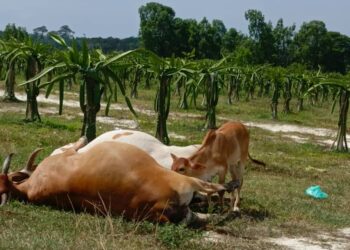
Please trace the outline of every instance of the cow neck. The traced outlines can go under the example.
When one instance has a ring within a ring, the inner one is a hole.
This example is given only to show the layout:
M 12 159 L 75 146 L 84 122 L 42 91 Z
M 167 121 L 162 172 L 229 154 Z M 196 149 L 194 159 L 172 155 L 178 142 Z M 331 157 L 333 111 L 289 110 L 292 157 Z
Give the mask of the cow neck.
M 199 163 L 203 164 L 206 163 L 209 157 L 208 158 L 208 153 L 205 147 L 203 147 L 201 148 L 191 156 L 188 159 L 194 163 Z
M 14 183 L 10 181 L 9 194 L 10 192 L 11 196 L 17 199 L 23 199 L 27 200 L 28 186 L 28 180 L 25 181 L 21 183 Z

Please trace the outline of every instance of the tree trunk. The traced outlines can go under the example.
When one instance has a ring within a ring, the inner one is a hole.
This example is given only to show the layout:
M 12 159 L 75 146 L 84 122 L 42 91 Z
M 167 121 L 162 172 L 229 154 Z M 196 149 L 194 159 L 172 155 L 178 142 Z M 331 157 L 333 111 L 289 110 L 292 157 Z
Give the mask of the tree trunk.
M 290 98 L 286 98 L 284 102 L 284 106 L 283 111 L 285 114 L 289 114 L 291 113 L 290 106 L 291 96 Z
M 82 130 L 82 135 L 86 136 L 89 142 L 93 140 L 96 136 L 96 116 L 100 109 L 100 100 L 101 98 L 100 87 L 99 83 L 94 80 L 94 79 L 89 77 L 85 77 L 85 86 L 86 100 L 86 104 L 84 105 L 80 105 L 82 106 L 82 110 L 84 114 L 84 118 Z
M 347 117 L 349 106 L 349 102 L 350 92 L 346 90 L 342 90 L 339 100 L 340 107 L 338 125 L 338 131 L 336 141 L 336 149 L 337 151 L 346 152 L 348 151 L 347 141 L 346 137 L 347 123 Z
M 19 102 L 19 101 L 15 96 L 15 67 L 14 63 L 11 63 L 9 66 L 5 83 L 5 88 L 4 92 L 3 101 L 10 102 Z
M 229 80 L 228 89 L 228 97 L 227 101 L 229 105 L 232 105 L 233 101 L 232 100 L 234 92 L 235 78 L 234 76 L 230 76 Z
M 297 111 L 300 112 L 304 110 L 304 101 L 303 96 L 307 89 L 307 81 L 305 79 L 301 79 L 297 82 L 299 82 L 297 90 L 298 100 L 297 107 Z
M 164 76 L 160 76 L 160 84 L 156 99 L 156 102 L 155 109 L 157 113 L 157 121 L 156 136 L 160 141 L 166 145 L 169 145 L 170 142 L 167 131 L 167 120 L 169 112 L 170 104 L 170 77 Z
M 181 98 L 179 107 L 182 109 L 183 109 L 187 110 L 189 106 L 188 103 L 188 88 L 185 84 L 184 88 L 184 92 L 183 90 L 182 96 Z
M 278 118 L 277 113 L 278 115 L 277 109 L 278 105 L 278 101 L 280 94 L 280 86 L 279 82 L 275 82 L 274 85 L 274 89 L 271 101 L 271 105 L 272 119 L 276 120 Z
M 151 88 L 150 84 L 151 78 L 151 74 L 150 73 L 146 73 L 145 80 L 145 87 L 146 89 L 150 89 Z
M 268 80 L 264 86 L 264 94 L 262 94 L 266 97 L 268 97 L 270 94 L 271 84 L 270 80 L 269 82 Z
M 205 129 L 215 129 L 216 127 L 216 108 L 218 101 L 219 94 L 218 83 L 215 81 L 217 80 L 214 74 L 209 74 L 206 80 L 206 97 L 207 109 L 206 120 Z
M 272 102 L 271 105 L 272 119 L 277 120 L 278 117 L 277 116 L 278 111 L 277 113 L 278 102 Z
M 235 78 L 234 92 L 234 96 L 233 99 L 237 101 L 241 100 L 240 99 L 240 82 L 238 78 Z
M 138 96 L 138 85 L 140 81 L 141 75 L 141 70 L 139 69 L 137 69 L 135 73 L 135 75 L 134 79 L 132 83 L 131 89 L 131 93 L 130 94 L 132 98 L 137 98 Z
M 26 88 L 25 88 L 27 96 L 26 105 L 26 116 L 25 121 L 30 122 L 38 121 L 41 122 L 41 120 L 38 109 L 37 97 L 39 94 L 39 87 L 38 89 L 39 80 L 34 82 L 26 84 Z M 38 65 L 38 63 L 35 58 L 31 57 L 27 59 L 26 80 L 28 80 L 34 77 L 40 70 L 40 65 Z
M 175 95 L 177 96 L 181 96 L 181 87 L 184 86 L 182 87 L 186 88 L 186 77 L 183 77 L 182 79 L 176 82 L 175 91 Z
M 289 79 L 288 78 L 286 84 L 285 82 L 284 91 L 284 105 L 283 112 L 287 114 L 291 113 L 290 106 L 290 102 L 292 98 L 292 90 L 291 92 L 292 85 L 292 81 Z
M 304 110 L 304 106 L 303 105 L 304 99 L 300 97 L 299 99 L 298 97 L 297 110 L 299 112 L 300 112 Z
M 262 78 L 258 80 L 259 86 L 258 96 L 260 99 L 263 95 L 264 91 L 264 81 Z

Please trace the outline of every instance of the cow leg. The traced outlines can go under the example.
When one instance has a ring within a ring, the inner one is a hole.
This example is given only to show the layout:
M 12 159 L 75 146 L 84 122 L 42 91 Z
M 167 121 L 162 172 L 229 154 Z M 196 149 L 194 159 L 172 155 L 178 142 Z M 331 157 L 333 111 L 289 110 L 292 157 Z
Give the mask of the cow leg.
M 239 180 L 240 182 L 240 186 L 232 192 L 231 197 L 231 210 L 232 208 L 234 212 L 238 212 L 240 211 L 239 207 L 240 199 L 240 191 L 243 183 L 243 179 L 244 163 L 243 164 L 240 160 L 238 163 L 234 165 L 230 165 L 230 172 L 232 180 Z
M 210 217 L 210 215 L 206 214 L 196 213 L 192 212 L 188 207 L 187 213 L 185 218 L 182 222 L 186 225 L 193 228 L 201 228 L 205 226 L 207 224 Z
M 219 184 L 224 184 L 225 182 L 226 172 L 228 171 L 224 170 L 219 172 Z M 218 192 L 219 196 L 219 200 L 221 208 L 223 209 L 224 205 L 224 195 L 225 191 L 220 191 Z
M 166 202 L 158 202 L 150 209 L 147 216 L 145 217 L 149 220 L 154 221 L 160 223 L 166 223 L 170 221 L 166 212 L 167 210 L 168 203 Z
M 77 142 L 75 142 L 72 148 L 73 149 L 76 151 L 77 151 L 83 147 L 87 145 L 88 141 L 86 136 L 81 137 Z

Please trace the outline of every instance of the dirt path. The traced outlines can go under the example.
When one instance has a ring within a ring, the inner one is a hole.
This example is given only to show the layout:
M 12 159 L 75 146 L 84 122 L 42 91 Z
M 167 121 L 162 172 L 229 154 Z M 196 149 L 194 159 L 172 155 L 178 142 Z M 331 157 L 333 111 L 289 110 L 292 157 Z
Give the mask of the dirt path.
M 298 250 L 302 249 L 313 250 L 350 250 L 350 228 L 345 228 L 337 231 L 336 233 L 332 234 L 324 232 L 325 233 L 319 233 L 313 238 L 302 237 L 294 238 L 287 237 L 273 238 L 266 239 L 265 241 L 273 243 L 280 246 L 286 247 L 289 249 Z
M 322 128 L 315 128 L 297 125 L 281 124 L 270 123 L 248 122 L 242 122 L 249 127 L 254 127 L 269 131 L 276 133 L 281 133 L 283 137 L 287 138 L 299 143 L 317 143 L 323 145 L 331 146 L 333 143 L 336 136 L 336 131 L 334 130 Z M 135 129 L 139 127 L 137 121 L 125 119 L 122 120 L 104 116 L 98 116 L 97 120 L 102 123 L 110 124 L 117 128 L 128 128 Z M 48 98 L 46 98 L 42 95 L 38 95 L 38 102 L 57 105 L 59 104 L 58 96 L 52 95 Z M 197 119 L 202 117 L 201 115 L 190 113 L 185 113 L 171 112 L 169 117 L 177 117 Z M 79 108 L 79 102 L 71 99 L 65 99 L 64 106 L 72 108 Z M 150 116 L 154 116 L 155 112 L 151 110 L 142 109 L 135 107 L 134 108 L 136 112 Z M 128 108 L 124 105 L 114 103 L 111 106 L 111 110 L 128 110 Z M 39 112 L 43 113 L 56 114 L 57 110 L 50 108 L 40 108 Z M 187 139 L 182 135 L 178 135 L 174 133 L 169 133 L 170 137 L 182 140 Z M 24 101 L 26 98 L 25 94 L 16 93 L 17 98 Z M 220 116 L 217 118 L 223 121 L 230 120 L 229 118 Z M 5 93 L 0 89 L 0 97 Z M 102 103 L 101 108 L 105 108 L 106 104 Z M 349 138 L 348 143 L 350 146 L 350 140 Z M 11 111 L 11 108 L 5 109 Z
M 332 234 L 325 232 L 318 232 L 318 234 L 313 237 L 287 237 L 285 236 L 277 238 L 259 238 L 254 240 L 259 240 L 263 242 L 270 243 L 278 249 L 304 250 L 350 250 L 350 228 L 345 228 L 339 230 Z M 227 235 L 220 234 L 212 231 L 207 231 L 204 235 L 204 240 L 214 243 L 232 241 L 238 240 L 235 237 Z

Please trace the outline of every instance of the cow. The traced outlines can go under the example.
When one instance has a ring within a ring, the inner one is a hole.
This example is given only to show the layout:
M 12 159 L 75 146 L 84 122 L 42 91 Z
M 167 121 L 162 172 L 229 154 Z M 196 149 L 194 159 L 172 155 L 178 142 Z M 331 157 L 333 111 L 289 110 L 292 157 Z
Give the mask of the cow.
M 210 181 L 214 175 L 218 175 L 220 184 L 224 183 L 226 175 L 229 170 L 232 180 L 239 180 L 240 185 L 238 189 L 233 192 L 231 198 L 231 209 L 236 212 L 240 211 L 239 207 L 240 199 L 240 192 L 243 182 L 243 177 L 244 167 L 248 158 L 258 164 L 265 166 L 265 163 L 251 158 L 248 151 L 249 141 L 249 134 L 247 129 L 241 122 L 227 122 L 216 130 L 210 130 L 206 135 L 200 148 L 194 154 L 187 158 L 183 157 L 179 157 L 174 154 L 171 155 L 173 159 L 172 170 L 185 175 L 199 178 L 206 181 Z M 221 205 L 223 203 L 223 192 L 219 193 Z
M 167 146 L 162 143 L 156 138 L 144 132 L 131 130 L 120 129 L 107 132 L 99 136 L 93 140 L 85 146 L 78 150 L 79 153 L 88 151 L 89 149 L 102 142 L 109 141 L 113 141 L 122 142 L 130 144 L 135 146 L 145 151 L 151 156 L 162 166 L 170 170 L 173 160 L 171 156 L 171 153 L 181 157 L 190 157 L 193 153 L 199 149 L 200 145 L 178 146 Z M 55 155 L 61 153 L 70 148 L 75 147 L 80 147 L 82 143 L 86 143 L 83 141 L 76 143 L 72 143 L 64 146 L 53 151 L 50 155 Z
M 4 161 L 2 174 L 0 174 L 0 188 L 1 204 L 5 205 L 9 193 L 14 197 L 37 204 L 44 204 L 66 209 L 81 210 L 94 213 L 100 212 L 112 215 L 121 214 L 129 219 L 146 219 L 157 222 L 177 222 L 184 221 L 190 224 L 198 221 L 198 217 L 188 207 L 194 192 L 199 191 L 208 194 L 221 191 L 231 191 L 238 186 L 238 183 L 230 183 L 223 185 L 206 182 L 199 179 L 182 175 L 164 168 L 157 163 L 154 159 L 141 149 L 129 144 L 118 142 L 102 142 L 79 154 L 76 148 L 71 148 L 59 154 L 49 156 L 42 161 L 29 176 L 19 172 L 8 174 L 12 155 L 8 156 Z M 28 169 L 33 169 L 34 159 L 37 154 L 33 154 L 29 161 Z

